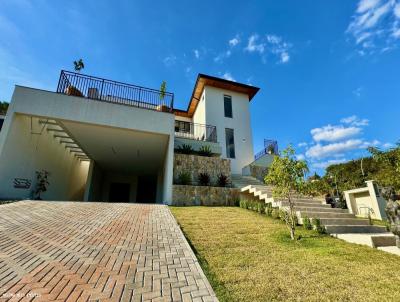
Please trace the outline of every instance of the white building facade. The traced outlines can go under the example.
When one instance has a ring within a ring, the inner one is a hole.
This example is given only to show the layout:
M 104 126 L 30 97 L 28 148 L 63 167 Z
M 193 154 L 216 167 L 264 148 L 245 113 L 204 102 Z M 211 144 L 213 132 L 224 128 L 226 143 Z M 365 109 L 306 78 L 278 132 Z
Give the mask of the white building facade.
M 49 173 L 49 189 L 40 196 L 47 200 L 67 200 L 172 203 L 174 149 L 189 145 L 195 150 L 207 147 L 213 155 L 230 159 L 232 174 L 241 174 L 243 168 L 254 161 L 253 143 L 250 119 L 250 102 L 259 89 L 255 87 L 205 75 L 199 73 L 187 110 L 179 110 L 173 107 L 173 94 L 74 73 L 62 71 L 57 91 L 53 92 L 24 87 L 16 86 L 0 135 L 0 199 L 30 199 L 35 197 L 37 185 L 37 172 L 45 171 Z

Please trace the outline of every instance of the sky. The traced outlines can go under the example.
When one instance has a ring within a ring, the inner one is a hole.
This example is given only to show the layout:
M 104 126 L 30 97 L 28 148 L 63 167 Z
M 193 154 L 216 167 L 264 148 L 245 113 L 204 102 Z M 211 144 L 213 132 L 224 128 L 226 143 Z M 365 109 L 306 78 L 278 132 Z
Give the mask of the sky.
M 58 1 L 30 0 L 0 0 L 0 101 L 10 101 L 15 84 L 55 91 L 61 69 L 73 70 L 73 61 L 82 58 L 86 64 L 83 73 L 157 89 L 164 79 L 167 83 L 167 90 L 175 93 L 175 107 L 186 110 L 198 72 L 260 87 L 260 91 L 251 102 L 251 119 L 255 152 L 262 150 L 264 138 L 277 140 L 281 150 L 291 143 L 295 148 L 299 158 L 307 160 L 311 172 L 323 173 L 326 166 L 358 158 L 367 154 L 366 147 L 373 145 L 385 149 L 392 147 L 400 138 L 400 0 L 345 0 L 327 1 L 323 0 L 203 1 L 131 1 L 80 0 Z

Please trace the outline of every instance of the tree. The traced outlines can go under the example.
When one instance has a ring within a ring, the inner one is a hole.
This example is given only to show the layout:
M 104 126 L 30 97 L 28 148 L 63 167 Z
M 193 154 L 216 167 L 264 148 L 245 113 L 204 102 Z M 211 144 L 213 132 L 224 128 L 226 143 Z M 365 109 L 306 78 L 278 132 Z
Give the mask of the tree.
M 8 109 L 9 105 L 9 103 L 5 102 L 1 102 L 0 100 L 0 114 L 5 115 Z
M 77 71 L 79 74 L 81 70 L 85 68 L 85 67 L 84 63 L 82 59 L 77 60 L 79 61 L 75 61 L 73 62 L 75 71 Z
M 166 81 L 162 81 L 161 85 L 160 86 L 160 98 L 162 101 L 165 97 L 166 93 Z
M 386 151 L 383 151 L 378 148 L 374 147 L 369 147 L 368 150 L 371 154 L 373 159 L 379 164 L 381 168 L 379 172 L 379 181 L 381 185 L 386 186 L 392 186 L 399 190 L 400 186 L 400 141 L 395 145 L 397 146 Z
M 305 172 L 308 172 L 308 167 L 306 162 L 302 160 L 297 160 L 295 156 L 295 151 L 291 145 L 290 145 L 281 152 L 281 156 L 276 156 L 273 161 L 265 178 L 266 183 L 274 186 L 273 191 L 273 197 L 284 199 L 288 202 L 288 206 L 284 211 L 284 220 L 290 232 L 291 239 L 295 240 L 295 229 L 297 222 L 296 212 L 294 208 L 294 198 L 296 195 L 300 195 L 305 192 L 306 187 L 304 177 Z

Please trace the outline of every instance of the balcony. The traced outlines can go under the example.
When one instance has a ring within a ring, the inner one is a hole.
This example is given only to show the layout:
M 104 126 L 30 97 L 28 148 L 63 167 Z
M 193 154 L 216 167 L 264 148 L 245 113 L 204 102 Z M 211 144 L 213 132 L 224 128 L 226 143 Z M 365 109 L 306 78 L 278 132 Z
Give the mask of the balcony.
M 204 146 L 208 146 L 214 155 L 220 155 L 222 151 L 221 147 L 217 141 L 217 131 L 215 126 L 210 125 L 200 124 L 183 121 L 175 120 L 175 148 L 179 148 L 179 146 L 186 145 L 190 145 L 194 151 L 198 151 Z
M 188 122 L 175 120 L 175 136 L 183 138 L 201 141 L 212 142 L 217 143 L 217 134 L 216 127 L 211 125 L 199 124 Z
M 152 110 L 172 113 L 174 97 L 174 94 L 168 92 L 162 93 L 161 91 L 153 89 L 119 82 L 100 78 L 62 70 L 60 76 L 57 89 L 57 93 L 80 97 L 112 103 L 141 108 Z

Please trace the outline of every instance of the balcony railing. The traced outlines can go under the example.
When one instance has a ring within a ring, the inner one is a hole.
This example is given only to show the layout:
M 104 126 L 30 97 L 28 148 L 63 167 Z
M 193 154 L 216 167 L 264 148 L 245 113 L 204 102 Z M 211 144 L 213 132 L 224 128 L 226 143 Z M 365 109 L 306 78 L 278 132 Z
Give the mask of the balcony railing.
M 172 112 L 173 107 L 174 95 L 173 93 L 165 92 L 164 94 L 158 90 L 138 86 L 100 78 L 62 70 L 61 72 L 57 90 L 58 93 L 103 101 L 153 110 L 167 112 Z
M 271 154 L 278 155 L 279 151 L 278 150 L 278 144 L 276 140 L 272 140 L 264 139 L 264 148 L 259 152 L 255 155 L 255 160 L 256 160 L 267 154 Z
M 211 142 L 217 142 L 217 132 L 215 126 L 194 123 L 182 121 L 175 121 L 175 136 L 188 139 Z

